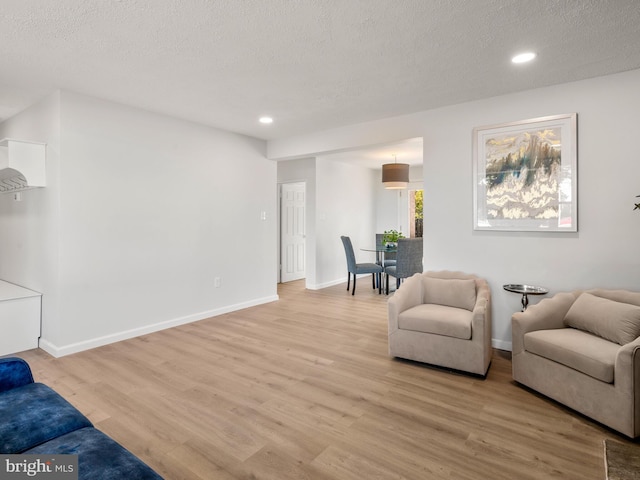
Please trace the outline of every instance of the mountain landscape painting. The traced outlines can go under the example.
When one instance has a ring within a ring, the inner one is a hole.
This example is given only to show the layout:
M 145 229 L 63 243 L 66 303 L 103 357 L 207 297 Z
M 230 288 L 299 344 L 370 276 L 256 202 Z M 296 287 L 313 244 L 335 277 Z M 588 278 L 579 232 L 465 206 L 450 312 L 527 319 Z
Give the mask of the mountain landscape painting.
M 486 166 L 485 170 L 487 213 L 488 219 L 557 219 L 559 215 L 559 182 L 562 163 L 561 155 L 560 128 L 520 132 L 516 135 L 508 134 L 487 139 L 485 147 L 486 157 Z
M 576 148 L 576 114 L 571 114 L 523 121 L 474 129 L 474 169 L 475 229 L 521 230 L 530 231 L 577 231 L 577 219 L 575 202 L 576 190 L 575 178 L 577 161 Z

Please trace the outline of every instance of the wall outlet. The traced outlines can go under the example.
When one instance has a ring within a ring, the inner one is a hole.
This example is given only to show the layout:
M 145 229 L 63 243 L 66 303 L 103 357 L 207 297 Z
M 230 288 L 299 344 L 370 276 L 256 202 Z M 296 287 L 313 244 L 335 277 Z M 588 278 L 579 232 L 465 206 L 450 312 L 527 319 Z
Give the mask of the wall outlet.
M 214 280 L 214 286 L 215 288 L 219 288 L 221 285 L 221 278 L 219 277 L 215 277 Z

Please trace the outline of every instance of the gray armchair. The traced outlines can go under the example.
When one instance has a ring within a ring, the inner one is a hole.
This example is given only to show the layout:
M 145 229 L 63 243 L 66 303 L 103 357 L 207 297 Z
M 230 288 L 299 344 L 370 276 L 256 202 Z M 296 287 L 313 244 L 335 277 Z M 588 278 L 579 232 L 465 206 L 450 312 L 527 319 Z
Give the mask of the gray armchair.
M 468 372 L 484 376 L 488 370 L 492 354 L 491 339 L 491 296 L 490 289 L 486 281 L 478 277 L 458 272 L 442 271 L 416 274 L 405 281 L 402 286 L 388 302 L 388 329 L 389 353 L 393 356 Z

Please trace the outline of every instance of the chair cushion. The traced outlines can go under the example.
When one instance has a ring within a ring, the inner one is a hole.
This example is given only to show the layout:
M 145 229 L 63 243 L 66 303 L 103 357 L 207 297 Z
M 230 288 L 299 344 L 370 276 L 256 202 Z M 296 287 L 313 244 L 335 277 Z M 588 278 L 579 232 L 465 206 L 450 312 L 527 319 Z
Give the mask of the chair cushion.
M 607 383 L 613 383 L 615 361 L 620 345 L 584 331 L 572 328 L 561 328 L 559 329 L 532 331 L 524 335 L 524 344 L 525 350 L 574 369 L 592 377 Z
M 474 279 L 445 279 L 423 276 L 423 303 L 428 304 L 436 304 L 464 309 L 471 311 L 473 310 L 476 302 L 476 284 Z
M 376 273 L 381 273 L 383 270 L 382 266 L 374 263 L 356 263 L 356 271 L 351 273 L 359 274 Z
M 58 394 L 46 385 L 38 383 L 32 383 L 27 385 L 3 392 L 0 397 L 0 453 L 7 454 L 17 454 L 51 439 L 80 428 L 91 426 L 89 420 Z
M 571 306 L 564 319 L 565 325 L 592 333 L 607 340 L 623 345 L 635 340 L 640 334 L 640 306 L 618 302 L 586 293 L 582 293 Z
M 105 480 L 116 479 L 139 480 L 163 479 L 147 465 L 108 436 L 92 427 L 79 429 L 24 452 L 26 454 L 69 454 L 78 455 L 78 479 Z
M 457 338 L 467 340 L 471 339 L 472 334 L 471 323 L 472 325 L 473 314 L 465 309 L 451 307 L 435 304 L 421 304 L 401 312 L 398 318 L 398 328 L 402 330 L 408 330 Z

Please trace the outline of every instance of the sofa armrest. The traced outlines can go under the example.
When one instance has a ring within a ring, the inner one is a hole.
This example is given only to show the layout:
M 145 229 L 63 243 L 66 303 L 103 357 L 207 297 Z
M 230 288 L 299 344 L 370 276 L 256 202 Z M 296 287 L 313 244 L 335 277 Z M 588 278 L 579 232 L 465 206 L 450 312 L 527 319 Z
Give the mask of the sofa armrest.
M 480 281 L 476 299 L 476 303 L 473 310 L 472 329 L 474 340 L 478 339 L 481 343 L 488 339 L 490 341 L 492 333 L 491 322 L 492 324 L 491 311 L 491 295 L 489 285 L 484 281 Z
M 614 370 L 614 385 L 616 390 L 619 390 L 620 394 L 628 398 L 631 410 L 629 414 L 633 420 L 633 432 L 631 436 L 635 437 L 640 434 L 640 415 L 636 412 L 640 412 L 640 338 L 636 338 L 635 340 L 622 346 L 619 350 L 616 356 Z
M 388 308 L 389 334 L 398 329 L 398 317 L 402 312 L 422 303 L 422 289 L 421 274 L 417 273 L 403 282 L 401 286 L 388 301 Z
M 616 356 L 614 369 L 615 375 L 614 382 L 616 386 L 628 392 L 633 392 L 634 388 L 639 390 L 638 392 L 640 395 L 640 337 L 633 341 L 622 346 L 619 350 Z
M 543 299 L 538 303 L 529 307 L 523 312 L 517 312 L 512 315 L 512 353 L 516 354 L 524 351 L 524 335 L 530 331 L 564 328 L 564 318 L 569 309 L 576 299 L 575 293 L 558 293 L 552 297 Z
M 34 381 L 30 367 L 24 360 L 16 357 L 0 358 L 0 392 L 6 391 L 15 388 L 35 382 Z

